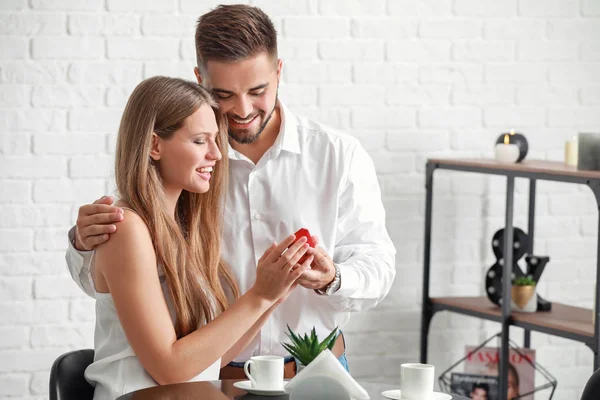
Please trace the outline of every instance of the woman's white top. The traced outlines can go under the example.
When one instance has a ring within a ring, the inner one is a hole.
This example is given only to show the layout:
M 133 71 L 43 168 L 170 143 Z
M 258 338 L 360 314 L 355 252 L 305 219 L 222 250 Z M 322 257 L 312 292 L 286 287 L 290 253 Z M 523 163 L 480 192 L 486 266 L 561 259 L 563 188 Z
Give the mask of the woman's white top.
M 113 400 L 124 394 L 137 390 L 158 385 L 151 376 L 147 373 L 134 352 L 126 336 L 122 325 L 118 317 L 114 302 L 110 293 L 100 293 L 96 291 L 96 302 L 95 306 L 96 318 L 94 337 L 94 361 L 85 371 L 85 378 L 95 387 L 94 400 Z M 219 358 L 209 367 L 189 381 L 207 381 L 219 379 L 221 359 Z M 161 275 L 161 287 L 173 321 L 175 320 L 175 312 L 164 276 Z M 94 261 L 92 258 L 89 278 L 92 283 Z

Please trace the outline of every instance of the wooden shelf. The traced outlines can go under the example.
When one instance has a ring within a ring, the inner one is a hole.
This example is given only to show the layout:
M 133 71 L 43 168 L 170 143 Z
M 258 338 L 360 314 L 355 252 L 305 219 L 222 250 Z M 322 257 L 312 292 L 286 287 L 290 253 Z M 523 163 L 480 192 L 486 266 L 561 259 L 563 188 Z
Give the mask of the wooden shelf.
M 448 159 L 442 158 L 432 158 L 427 160 L 426 168 L 425 225 L 422 316 L 421 323 L 421 363 L 427 363 L 429 327 L 434 316 L 438 311 L 448 311 L 483 319 L 499 322 L 501 326 L 501 354 L 499 368 L 499 397 L 506 397 L 508 388 L 508 357 L 509 326 L 516 326 L 524 329 L 523 347 L 530 347 L 530 332 L 535 331 L 584 343 L 594 352 L 594 371 L 600 367 L 600 335 L 593 323 L 593 314 L 591 310 L 553 302 L 551 312 L 526 313 L 514 312 L 508 314 L 484 296 L 478 297 L 442 297 L 434 298 L 430 297 L 432 219 L 433 215 L 434 173 L 439 169 L 443 170 L 486 174 L 506 177 L 506 208 L 505 229 L 513 230 L 514 192 L 515 179 L 525 178 L 529 180 L 528 234 L 532 244 L 534 240 L 534 230 L 536 195 L 536 182 L 540 180 L 588 185 L 594 195 L 597 203 L 600 207 L 600 171 L 579 170 L 560 161 L 553 161 L 529 159 L 519 163 L 500 163 L 493 159 L 471 158 Z M 596 279 L 600 278 L 600 255 L 598 255 L 596 270 Z M 598 292 L 595 300 L 596 308 L 600 309 Z M 507 290 L 510 283 L 505 281 L 503 285 L 503 291 Z
M 540 174 L 557 177 L 565 177 L 584 179 L 600 179 L 600 171 L 593 171 L 579 170 L 575 167 L 567 165 L 559 161 L 535 160 L 524 160 L 518 163 L 502 163 L 498 162 L 493 159 L 473 159 L 465 158 L 454 159 L 435 158 L 427 160 L 429 164 L 438 164 L 441 168 L 450 167 L 455 167 L 471 169 L 476 169 L 480 172 L 489 173 L 502 174 L 508 171 L 525 174 Z
M 592 345 L 594 340 L 594 327 L 592 323 L 593 314 L 591 310 L 553 302 L 551 312 L 522 313 L 516 312 L 511 315 L 511 325 L 546 333 L 583 342 Z M 430 298 L 434 311 L 448 311 L 500 322 L 502 317 L 501 308 L 494 304 L 486 297 L 444 297 Z

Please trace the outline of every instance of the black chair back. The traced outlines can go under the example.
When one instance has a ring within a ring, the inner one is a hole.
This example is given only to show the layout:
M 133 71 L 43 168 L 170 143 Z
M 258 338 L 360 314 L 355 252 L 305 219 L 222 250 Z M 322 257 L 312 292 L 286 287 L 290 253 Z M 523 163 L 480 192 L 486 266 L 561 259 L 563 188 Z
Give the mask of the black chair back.
M 94 354 L 94 350 L 90 349 L 78 350 L 66 353 L 58 357 L 54 362 L 51 369 L 49 387 L 49 400 L 93 400 L 94 388 L 84 379 L 84 370 L 93 362 Z
M 592 375 L 588 381 L 582 393 L 581 400 L 595 400 L 600 399 L 600 369 L 597 369 Z

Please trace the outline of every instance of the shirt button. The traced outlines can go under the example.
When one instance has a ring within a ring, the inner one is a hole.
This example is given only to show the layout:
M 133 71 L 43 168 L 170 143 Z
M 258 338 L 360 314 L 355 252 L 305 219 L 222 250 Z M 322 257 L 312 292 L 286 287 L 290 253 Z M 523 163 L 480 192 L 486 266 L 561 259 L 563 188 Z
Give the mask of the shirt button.
M 256 212 L 254 215 L 254 217 L 255 219 L 260 221 L 262 217 L 260 213 Z

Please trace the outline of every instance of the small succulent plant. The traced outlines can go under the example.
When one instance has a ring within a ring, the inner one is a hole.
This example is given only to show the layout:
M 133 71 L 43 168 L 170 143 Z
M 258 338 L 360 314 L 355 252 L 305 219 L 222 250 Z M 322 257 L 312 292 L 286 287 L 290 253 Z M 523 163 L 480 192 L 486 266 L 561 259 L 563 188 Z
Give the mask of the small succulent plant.
M 513 285 L 518 286 L 534 286 L 537 284 L 536 283 L 531 277 L 527 276 L 521 276 L 514 279 L 513 284 Z
M 294 333 L 288 325 L 288 329 L 289 333 L 286 333 L 292 343 L 282 343 L 283 347 L 304 366 L 306 366 L 316 358 L 320 353 L 326 349 L 331 350 L 334 346 L 337 335 L 338 328 L 337 327 L 321 342 L 319 342 L 314 326 L 309 336 L 308 334 L 304 334 L 304 336 Z

